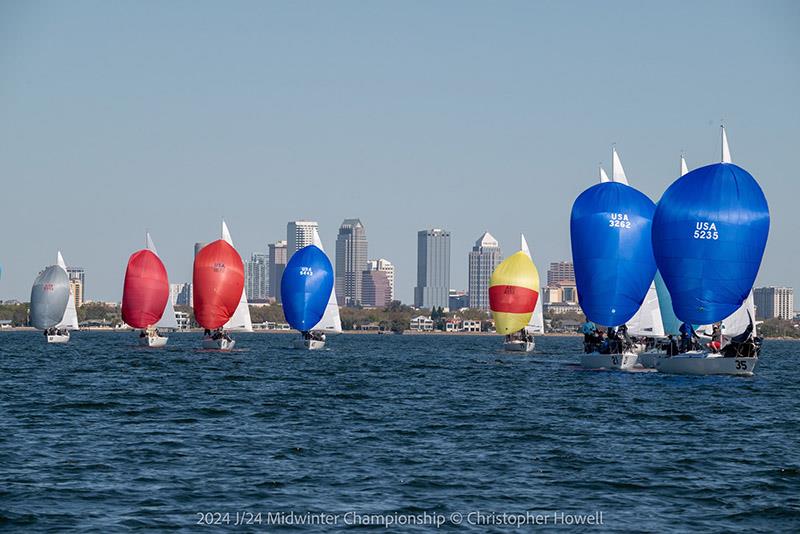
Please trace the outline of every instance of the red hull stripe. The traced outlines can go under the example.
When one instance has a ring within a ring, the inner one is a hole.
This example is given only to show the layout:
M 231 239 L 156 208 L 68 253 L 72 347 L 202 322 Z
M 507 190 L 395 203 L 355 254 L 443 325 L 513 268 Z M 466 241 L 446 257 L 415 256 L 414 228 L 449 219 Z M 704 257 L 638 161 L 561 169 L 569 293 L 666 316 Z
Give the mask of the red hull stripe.
M 511 313 L 528 313 L 533 311 L 539 293 L 531 289 L 518 286 L 504 285 L 494 285 L 489 288 L 489 293 L 490 303 L 492 311 Z

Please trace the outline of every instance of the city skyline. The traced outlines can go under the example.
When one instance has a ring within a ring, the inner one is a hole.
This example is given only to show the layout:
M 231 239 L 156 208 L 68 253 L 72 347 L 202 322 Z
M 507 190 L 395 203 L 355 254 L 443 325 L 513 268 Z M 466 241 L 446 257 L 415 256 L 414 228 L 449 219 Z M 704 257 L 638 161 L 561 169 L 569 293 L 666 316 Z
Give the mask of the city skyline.
M 246 10 L 200 3 L 188 11 L 178 4 L 131 4 L 124 9 L 102 2 L 44 2 L 6 2 L 0 8 L 3 73 L 0 170 L 8 195 L 3 211 L 9 221 L 26 221 L 0 236 L 0 298 L 27 300 L 37 271 L 60 249 L 71 262 L 86 268 L 88 299 L 120 300 L 126 262 L 149 228 L 173 282 L 191 280 L 191 244 L 217 239 L 220 218 L 226 217 L 243 258 L 285 236 L 285 222 L 302 216 L 318 221 L 326 251 L 335 251 L 336 227 L 353 213 L 369 227 L 371 257 L 389 257 L 397 268 L 396 297 L 411 303 L 415 281 L 416 243 L 412 234 L 421 228 L 444 227 L 452 231 L 452 249 L 461 254 L 486 227 L 510 251 L 522 231 L 528 238 L 536 265 L 569 258 L 569 210 L 578 193 L 596 183 L 597 163 L 609 166 L 611 144 L 616 143 L 631 184 L 656 201 L 678 174 L 679 155 L 684 152 L 691 169 L 719 160 L 719 120 L 727 125 L 733 160 L 756 176 L 770 204 L 772 227 L 757 285 L 800 286 L 795 207 L 800 187 L 791 177 L 800 127 L 796 95 L 800 86 L 800 49 L 800 6 L 791 2 L 636 3 L 561 5 L 509 2 L 500 7 L 477 3 L 409 4 L 393 9 L 367 9 L 352 2 L 333 5 L 251 3 Z M 467 272 L 453 268 L 451 286 L 467 288 Z M 734 35 L 769 35 L 770 39 L 735 39 Z M 735 84 L 724 82 L 742 71 L 749 74 Z M 42 217 L 29 217 L 33 202 Z

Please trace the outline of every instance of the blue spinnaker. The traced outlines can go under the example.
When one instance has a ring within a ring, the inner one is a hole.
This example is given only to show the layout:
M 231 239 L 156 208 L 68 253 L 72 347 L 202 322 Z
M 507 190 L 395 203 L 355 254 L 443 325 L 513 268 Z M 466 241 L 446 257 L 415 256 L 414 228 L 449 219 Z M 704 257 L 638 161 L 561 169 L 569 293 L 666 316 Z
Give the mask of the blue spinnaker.
M 587 318 L 596 323 L 607 326 L 618 326 L 630 320 L 640 307 L 654 278 L 656 269 L 651 240 L 651 226 L 655 205 L 647 196 L 630 186 L 621 183 L 605 182 L 589 188 L 578 197 L 573 205 L 571 217 L 571 235 L 573 259 L 579 302 Z
M 766 199 L 758 183 L 747 171 L 732 163 L 718 163 L 694 170 L 675 181 L 667 190 L 659 202 L 653 221 L 653 246 L 658 268 L 670 293 L 675 314 L 682 321 L 693 324 L 709 324 L 720 321 L 734 312 L 747 297 L 752 288 L 761 263 L 769 231 L 769 213 Z
M 323 316 L 334 285 L 334 277 L 332 264 L 324 252 L 314 245 L 309 245 L 297 251 L 291 258 L 286 266 L 281 281 L 281 295 L 284 314 L 287 321 L 292 327 L 302 332 L 307 332 L 317 324 Z

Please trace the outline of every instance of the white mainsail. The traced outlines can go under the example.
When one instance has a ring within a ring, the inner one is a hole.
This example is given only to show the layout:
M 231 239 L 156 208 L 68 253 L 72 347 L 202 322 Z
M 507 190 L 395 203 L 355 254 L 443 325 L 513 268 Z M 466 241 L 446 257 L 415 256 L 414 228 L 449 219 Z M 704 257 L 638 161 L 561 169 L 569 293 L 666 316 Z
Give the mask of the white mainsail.
M 685 159 L 683 155 L 681 155 L 680 162 L 680 176 L 683 176 L 688 173 L 688 167 L 686 163 Z
M 651 337 L 664 337 L 665 333 L 658 296 L 655 283 L 653 282 L 650 287 L 641 306 L 634 316 L 626 323 L 629 335 Z
M 724 163 L 732 163 L 732 161 L 725 128 L 721 126 L 721 162 Z
M 525 328 L 525 331 L 530 334 L 540 334 L 544 333 L 544 323 L 542 303 L 542 298 L 540 288 L 536 288 L 539 295 L 535 307 L 528 324 Z M 529 247 L 523 233 L 521 236 L 521 243 L 520 248 L 528 257 L 532 259 Z M 604 173 L 601 167 L 601 178 Z
M 612 181 L 623 184 L 628 185 L 628 181 L 623 167 L 615 147 L 612 147 Z
M 342 329 L 339 308 L 334 287 L 333 287 L 324 313 L 320 321 L 310 330 L 329 333 L 341 333 Z M 324 252 L 323 246 L 316 228 L 313 229 L 313 244 Z
M 74 287 L 70 279 L 69 293 L 69 297 L 64 314 L 60 322 L 54 327 L 58 329 L 79 330 L 79 325 L 76 307 L 76 300 Z M 57 265 L 62 268 L 69 278 L 65 261 L 60 251 L 58 251 L 57 260 Z
M 169 329 L 177 329 L 178 325 L 173 303 L 172 301 L 171 291 L 160 319 L 154 326 L 158 328 Z M 148 231 L 146 234 L 146 248 L 158 257 L 158 253 L 156 247 Z
M 599 169 L 599 178 L 601 183 L 603 183 L 611 181 L 602 166 L 600 166 Z
M 239 331 L 252 332 L 253 330 L 248 301 L 247 301 L 245 288 L 243 288 L 239 303 L 234 313 L 228 321 L 223 325 L 223 329 L 231 331 Z M 221 238 L 233 247 L 234 245 L 228 227 L 223 219 L 222 223 Z
M 756 321 L 754 299 L 752 289 L 748 296 L 739 308 L 726 318 L 722 320 L 722 331 L 723 335 L 729 338 L 740 334 L 744 332 L 752 322 L 753 326 L 753 336 L 757 335 L 756 328 Z M 703 333 L 709 336 L 713 333 L 713 325 L 707 325 L 703 327 Z

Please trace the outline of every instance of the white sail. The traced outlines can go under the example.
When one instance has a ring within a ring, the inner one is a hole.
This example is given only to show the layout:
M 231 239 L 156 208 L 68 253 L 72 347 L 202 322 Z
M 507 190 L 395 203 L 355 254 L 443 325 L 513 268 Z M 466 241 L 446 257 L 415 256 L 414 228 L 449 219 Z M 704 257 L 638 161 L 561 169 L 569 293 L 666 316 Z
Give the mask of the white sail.
M 331 333 L 341 333 L 342 329 L 339 308 L 334 287 L 333 287 L 324 313 L 320 321 L 310 330 Z M 316 228 L 313 229 L 313 244 L 324 252 L 323 246 Z
M 680 164 L 680 176 L 683 176 L 688 173 L 688 167 L 686 163 L 685 159 L 683 155 L 681 155 Z
M 69 298 L 62 319 L 55 327 L 56 329 L 79 330 L 79 325 L 75 301 L 75 296 L 74 287 L 70 279 L 69 294 Z M 57 265 L 62 268 L 67 275 L 66 264 L 64 259 L 60 251 L 58 251 L 57 258 Z
M 623 184 L 628 185 L 628 181 L 626 175 L 615 147 L 612 150 L 612 181 Z
M 744 332 L 752 322 L 753 326 L 753 335 L 756 335 L 755 307 L 752 289 L 748 296 L 739 308 L 722 321 L 722 331 L 723 335 L 729 338 L 740 334 Z M 713 325 L 706 325 L 704 328 L 704 333 L 709 336 L 713 333 Z
M 599 169 L 599 178 L 601 183 L 607 182 L 611 181 L 602 166 L 600 166 Z
M 724 126 L 722 126 L 721 129 L 721 153 L 722 163 L 732 163 L 731 156 L 726 133 Z
M 155 325 L 155 327 L 165 329 L 177 329 L 178 325 L 173 303 L 170 294 L 160 319 Z M 149 232 L 146 232 L 146 248 L 158 257 L 158 252 Z
M 634 316 L 626 323 L 629 335 L 651 337 L 664 337 L 665 333 L 661 313 L 655 282 L 652 282 L 650 287 L 641 306 Z
M 253 330 L 248 301 L 246 295 L 245 288 L 243 288 L 239 303 L 234 313 L 228 321 L 223 326 L 223 330 L 252 332 Z M 221 238 L 233 247 L 234 245 L 228 227 L 223 219 L 221 231 Z
M 537 289 L 539 296 L 536 305 L 528 324 L 525 328 L 525 331 L 530 334 L 539 334 L 544 333 L 544 323 L 542 303 L 540 288 Z M 521 239 L 520 248 L 528 257 L 532 259 L 530 250 L 523 233 L 521 235 Z

